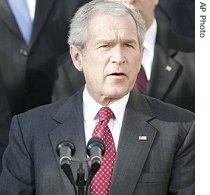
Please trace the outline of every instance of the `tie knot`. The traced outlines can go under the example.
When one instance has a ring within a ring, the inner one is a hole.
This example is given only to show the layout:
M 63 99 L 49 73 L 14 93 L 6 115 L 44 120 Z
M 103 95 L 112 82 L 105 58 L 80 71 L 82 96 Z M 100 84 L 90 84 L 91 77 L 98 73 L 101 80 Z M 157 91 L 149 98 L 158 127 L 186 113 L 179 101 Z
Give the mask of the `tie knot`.
M 108 107 L 103 107 L 99 110 L 98 115 L 99 113 L 99 121 L 101 122 L 106 121 L 108 123 L 111 118 L 112 118 L 113 114 L 112 110 Z

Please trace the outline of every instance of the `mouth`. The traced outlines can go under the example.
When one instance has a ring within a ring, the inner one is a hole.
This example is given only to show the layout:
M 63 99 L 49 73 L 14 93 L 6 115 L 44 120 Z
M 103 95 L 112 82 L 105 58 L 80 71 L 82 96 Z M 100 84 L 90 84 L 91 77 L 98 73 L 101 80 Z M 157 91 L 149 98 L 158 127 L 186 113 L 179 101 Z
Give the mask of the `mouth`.
M 113 74 L 109 74 L 109 76 L 125 76 L 125 74 L 123 73 L 111 73 Z
M 127 76 L 125 75 L 127 74 L 121 73 L 112 73 L 107 76 L 111 79 L 113 79 L 113 81 L 121 81 L 125 80 Z

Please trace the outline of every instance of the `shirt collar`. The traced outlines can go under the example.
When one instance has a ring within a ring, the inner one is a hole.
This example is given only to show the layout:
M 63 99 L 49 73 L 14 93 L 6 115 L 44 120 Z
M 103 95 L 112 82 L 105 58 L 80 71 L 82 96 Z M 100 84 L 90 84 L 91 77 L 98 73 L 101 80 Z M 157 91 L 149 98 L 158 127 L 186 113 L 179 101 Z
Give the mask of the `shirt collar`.
M 154 50 L 156 38 L 157 30 L 157 23 L 156 19 L 153 19 L 153 23 L 152 24 L 148 29 L 146 32 L 145 39 L 143 45 L 147 50 L 153 54 L 154 54 Z
M 83 92 L 83 110 L 85 123 L 87 124 L 96 119 L 97 118 L 97 114 L 99 110 L 102 106 L 98 103 L 92 98 L 87 90 L 86 85 Z M 116 101 L 110 105 L 109 106 L 109 107 L 112 111 L 114 113 L 115 119 L 116 119 L 120 122 L 122 122 L 126 105 L 128 101 L 129 95 L 128 93 L 127 95 L 126 95 L 120 99 Z

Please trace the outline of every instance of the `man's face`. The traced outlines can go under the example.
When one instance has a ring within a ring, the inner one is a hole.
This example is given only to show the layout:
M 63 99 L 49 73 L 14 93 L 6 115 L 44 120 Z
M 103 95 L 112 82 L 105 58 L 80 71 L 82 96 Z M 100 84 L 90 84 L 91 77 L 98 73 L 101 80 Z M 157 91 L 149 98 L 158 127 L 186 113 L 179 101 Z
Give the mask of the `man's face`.
M 88 40 L 85 47 L 81 57 L 81 64 L 80 68 L 84 73 L 86 81 L 86 85 L 89 92 L 94 99 L 100 103 L 108 104 L 113 101 L 122 97 L 131 91 L 135 83 L 137 75 L 140 69 L 141 60 L 142 56 L 142 50 L 141 50 L 138 42 L 136 24 L 131 16 L 116 17 L 108 15 L 98 15 L 90 21 L 88 31 Z

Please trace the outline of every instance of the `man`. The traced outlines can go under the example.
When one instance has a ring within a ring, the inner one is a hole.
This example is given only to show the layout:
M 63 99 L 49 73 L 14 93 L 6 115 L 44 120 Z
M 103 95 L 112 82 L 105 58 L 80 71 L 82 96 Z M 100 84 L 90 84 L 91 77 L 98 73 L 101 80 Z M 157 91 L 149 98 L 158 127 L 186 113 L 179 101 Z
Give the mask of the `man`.
M 2 79 L 6 90 L 8 94 L 9 104 L 11 108 L 12 115 L 26 111 L 37 106 L 50 103 L 55 70 L 55 65 L 56 57 L 68 51 L 68 46 L 66 42 L 68 31 L 68 21 L 73 15 L 79 6 L 81 6 L 87 0 L 79 0 L 75 1 L 69 0 L 61 0 L 57 1 L 53 0 L 24 0 L 26 4 L 26 11 L 20 10 L 20 17 L 18 14 L 19 9 L 24 7 L 22 2 L 14 0 L 0 0 L 0 37 L 1 41 L 0 48 L 0 70 L 2 73 Z M 24 30 L 21 34 L 22 23 L 28 12 L 32 28 L 26 40 L 24 38 Z M 27 7 L 27 3 L 29 3 L 28 10 Z
M 144 22 L 140 14 L 129 9 L 120 3 L 111 1 L 92 1 L 78 10 L 71 23 L 68 42 L 70 46 L 71 57 L 76 68 L 84 73 L 86 83 L 85 87 L 65 101 L 60 101 L 51 105 L 43 106 L 22 114 L 15 116 L 11 126 L 10 143 L 3 156 L 3 170 L 0 179 L 0 194 L 17 194 L 21 192 L 25 194 L 74 194 L 74 188 L 60 167 L 59 159 L 56 149 L 59 143 L 64 140 L 70 140 L 75 146 L 74 159 L 86 159 L 86 144 L 92 137 L 100 137 L 105 143 L 105 153 L 102 159 L 102 165 L 92 180 L 90 188 L 91 195 L 98 194 L 109 195 L 152 194 L 158 195 L 175 194 L 194 194 L 194 114 L 188 111 L 152 98 L 143 96 L 138 90 L 133 89 L 140 67 L 143 49 L 143 40 L 145 32 Z M 77 162 L 71 161 L 72 175 L 76 178 L 78 166 Z M 83 162 L 86 175 L 88 170 L 88 162 Z
M 144 51 L 142 63 L 146 73 L 147 87 L 146 94 L 164 101 L 187 109 L 194 112 L 195 110 L 195 64 L 194 41 L 178 35 L 174 34 L 170 31 L 161 29 L 157 23 L 154 16 L 155 16 L 154 10 L 158 3 L 158 0 L 135 0 L 137 1 L 129 0 L 124 1 L 122 0 L 116 0 L 133 9 L 136 9 L 141 11 L 145 18 L 147 31 L 144 43 Z M 69 56 L 62 56 L 62 58 L 58 59 L 58 74 L 53 93 L 52 100 L 54 101 L 66 96 L 71 95 L 77 91 L 79 85 L 82 86 L 83 76 L 75 72 L 74 68 L 69 59 Z
M 2 76 L 1 81 L 1 85 L 4 85 L 4 90 L 8 97 L 6 98 L 2 95 L 0 104 L 2 110 L 1 117 L 2 123 L 0 133 L 0 159 L 8 143 L 9 129 L 9 125 L 11 121 L 11 117 L 15 114 L 20 113 L 40 105 L 50 103 L 55 70 L 55 62 L 56 57 L 68 51 L 68 45 L 66 44 L 66 40 L 68 32 L 68 22 L 78 7 L 83 4 L 85 0 L 72 1 L 70 0 L 61 0 L 57 1 L 53 0 L 24 0 L 27 8 L 27 2 L 29 7 L 24 11 L 18 10 L 23 7 L 23 2 L 14 0 L 0 0 L 0 37 L 1 41 L 0 48 L 0 72 Z M 30 40 L 24 38 L 24 33 L 21 32 L 21 26 L 19 22 L 23 21 L 27 11 L 31 20 L 31 24 L 32 28 L 31 33 Z M 20 16 L 18 21 L 18 16 L 16 11 L 20 11 Z M 7 99 L 6 104 L 3 99 Z

